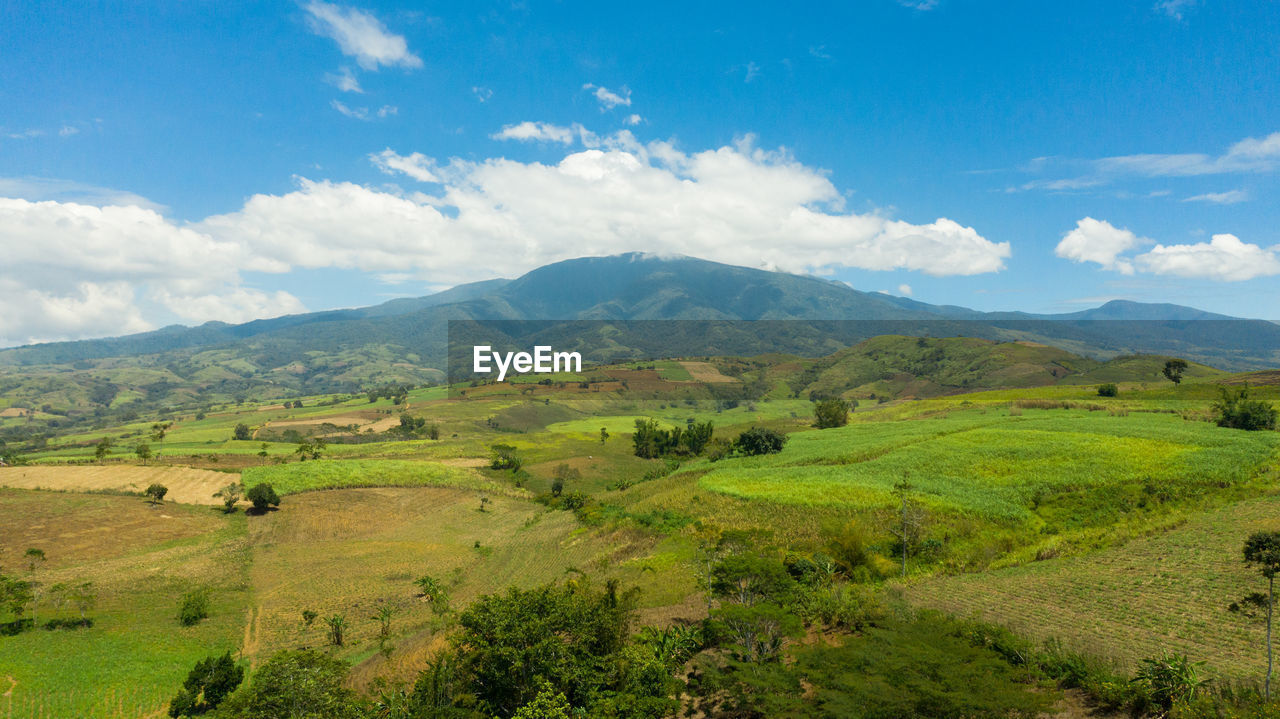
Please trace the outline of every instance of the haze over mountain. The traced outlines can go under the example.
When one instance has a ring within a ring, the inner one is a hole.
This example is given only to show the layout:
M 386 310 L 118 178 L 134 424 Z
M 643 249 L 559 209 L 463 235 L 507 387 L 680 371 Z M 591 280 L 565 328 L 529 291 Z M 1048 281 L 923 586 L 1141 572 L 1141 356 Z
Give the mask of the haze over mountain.
M 150 356 L 167 366 L 196 361 L 201 368 L 219 363 L 208 354 L 211 349 L 264 373 L 288 366 L 295 377 L 312 375 L 331 381 L 370 381 L 403 373 L 381 372 L 371 365 L 442 369 L 448 320 L 803 320 L 785 333 L 743 333 L 722 345 L 736 353 L 790 352 L 816 356 L 878 334 L 964 335 L 997 339 L 1031 339 L 1096 357 L 1143 352 L 1183 356 L 1227 369 L 1250 369 L 1280 364 L 1280 326 L 1259 320 L 1243 320 L 1176 305 L 1112 301 L 1100 307 L 1063 315 L 1039 315 L 1014 312 L 986 313 L 955 306 L 938 306 L 900 297 L 856 290 L 840 282 L 711 262 L 689 257 L 664 257 L 631 253 L 606 257 L 587 257 L 543 266 L 513 280 L 497 279 L 463 285 L 426 297 L 393 300 L 378 306 L 284 316 L 234 325 L 211 321 L 197 327 L 170 326 L 156 331 L 116 338 L 42 344 L 0 351 L 0 365 L 27 366 Z M 841 325 L 820 323 L 853 320 L 861 323 Z M 673 355 L 692 348 L 696 347 L 671 347 Z

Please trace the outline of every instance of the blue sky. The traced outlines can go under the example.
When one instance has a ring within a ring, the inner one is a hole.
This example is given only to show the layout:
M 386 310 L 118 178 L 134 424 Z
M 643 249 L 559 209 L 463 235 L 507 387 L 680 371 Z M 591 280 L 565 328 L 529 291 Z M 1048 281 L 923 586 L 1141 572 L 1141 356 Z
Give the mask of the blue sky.
M 1034 3 L 866 0 L 786 9 L 775 3 L 345 3 L 304 2 L 24 3 L 0 8 L 0 182 L 0 344 L 117 334 L 165 325 L 369 304 L 494 276 L 509 276 L 563 258 L 643 249 L 820 275 L 929 302 L 1040 312 L 1071 311 L 1114 298 L 1181 303 L 1230 314 L 1278 319 L 1280 115 L 1280 4 L 1195 1 Z

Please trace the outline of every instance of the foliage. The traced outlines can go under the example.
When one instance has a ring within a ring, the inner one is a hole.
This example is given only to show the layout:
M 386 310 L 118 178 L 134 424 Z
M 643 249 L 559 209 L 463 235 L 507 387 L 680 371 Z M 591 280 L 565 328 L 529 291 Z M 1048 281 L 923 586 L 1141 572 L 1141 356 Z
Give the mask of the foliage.
M 1183 374 L 1188 367 L 1188 363 L 1182 359 L 1175 358 L 1167 361 L 1162 369 L 1162 373 L 1167 379 L 1175 384 L 1180 384 Z
M 216 498 L 221 498 L 224 504 L 224 512 L 230 513 L 235 511 L 235 506 L 242 494 L 242 485 L 234 482 L 225 486 L 212 496 Z
M 347 627 L 347 623 L 344 615 L 336 614 L 329 617 L 325 620 L 328 628 L 328 640 L 331 645 L 337 647 L 343 646 L 345 641 L 345 632 Z
M 1214 403 L 1213 408 L 1218 426 L 1252 431 L 1276 429 L 1278 416 L 1280 412 L 1269 403 L 1259 399 L 1249 399 L 1249 388 L 1247 384 L 1237 389 L 1220 386 L 1220 398 Z
M 1148 658 L 1143 660 L 1132 682 L 1140 686 L 1148 698 L 1163 711 L 1167 712 L 1177 703 L 1192 700 L 1202 683 L 1198 675 L 1198 670 L 1205 662 L 1191 663 L 1185 655 L 1167 654 L 1159 658 Z
M 202 588 L 189 591 L 183 595 L 180 607 L 178 619 L 182 626 L 191 626 L 209 617 L 209 591 Z
M 171 701 L 168 712 L 170 717 L 188 717 L 202 715 L 216 709 L 218 705 L 240 685 L 244 677 L 245 670 L 233 661 L 229 651 L 221 656 L 211 656 L 197 662 L 184 682 L 183 687 Z
M 244 423 L 239 423 L 235 425 L 233 432 L 233 439 L 238 440 L 247 440 L 251 439 L 251 431 L 249 426 Z
M 673 709 L 668 698 L 672 688 L 669 674 L 646 672 L 647 663 L 624 652 L 634 611 L 634 592 L 621 593 L 612 581 L 599 591 L 583 579 L 562 585 L 547 585 L 527 590 L 511 588 L 504 594 L 481 597 L 460 616 L 461 631 L 455 642 L 461 668 L 481 710 L 508 716 L 535 700 L 546 684 L 563 693 L 573 707 L 612 706 L 654 706 L 657 717 Z
M 279 719 L 284 716 L 293 719 L 357 719 L 361 713 L 355 693 L 344 687 L 348 669 L 346 664 L 323 653 L 311 650 L 292 650 L 275 653 L 255 671 L 249 684 L 223 703 L 218 712 L 218 716 L 239 719 Z
M 490 463 L 490 467 L 495 470 L 510 470 L 514 472 L 518 471 L 523 465 L 523 460 L 518 453 L 514 446 L 503 444 L 496 444 L 491 447 L 493 455 Z
M 1117 397 L 1119 392 L 1118 387 L 1115 383 L 1105 383 L 1098 386 L 1097 392 L 1098 396 L 1105 397 Z
M 565 695 L 557 690 L 548 682 L 544 681 L 541 689 L 534 699 L 522 707 L 513 715 L 513 719 L 569 719 L 571 708 Z
M 152 451 L 148 443 L 143 442 L 135 446 L 134 452 L 137 457 L 145 463 L 148 460 L 152 457 Z
M 709 420 L 700 423 L 691 420 L 685 428 L 677 426 L 667 429 L 662 429 L 657 421 L 652 419 L 636 419 L 633 437 L 634 456 L 645 458 L 655 458 L 671 455 L 695 456 L 700 454 L 711 440 L 714 430 L 713 423 Z
M 848 423 L 849 413 L 852 404 L 840 398 L 832 398 L 816 402 L 814 406 L 815 426 L 820 429 L 844 426 Z
M 272 506 L 279 506 L 280 502 L 280 498 L 274 490 L 271 483 L 265 483 L 256 484 L 251 487 L 246 494 L 246 498 L 252 503 L 254 511 L 259 514 L 264 513 Z
M 145 494 L 153 504 L 157 504 L 161 503 L 168 490 L 164 485 L 157 483 L 153 483 L 146 488 Z
M 788 439 L 786 435 L 770 428 L 753 427 L 743 432 L 734 440 L 733 447 L 734 451 L 745 456 L 755 456 L 781 452 Z

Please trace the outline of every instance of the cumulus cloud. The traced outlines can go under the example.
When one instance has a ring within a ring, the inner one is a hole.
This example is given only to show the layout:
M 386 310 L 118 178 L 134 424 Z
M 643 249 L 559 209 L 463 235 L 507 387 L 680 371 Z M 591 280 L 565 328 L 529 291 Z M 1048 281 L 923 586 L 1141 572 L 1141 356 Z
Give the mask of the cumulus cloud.
M 419 182 L 438 182 L 439 180 L 434 171 L 435 161 L 420 153 L 414 152 L 407 156 L 402 156 L 388 148 L 380 153 L 370 154 L 370 159 L 376 167 L 387 174 L 402 173 Z
M 643 122 L 643 118 L 638 114 L 630 114 L 624 121 L 627 125 L 634 126 L 638 125 Z
M 280 271 L 286 267 L 251 255 L 244 246 L 171 223 L 155 210 L 137 206 L 98 206 L 66 201 L 0 198 L 0 246 L 6 249 L 5 265 L 0 280 L 0 342 L 7 345 L 38 341 L 121 334 L 151 329 L 142 305 L 152 304 L 163 312 L 197 322 L 212 319 L 236 321 L 300 310 L 301 302 L 284 292 L 268 295 L 241 286 L 240 270 Z
M 234 321 L 303 310 L 292 294 L 247 288 L 241 272 L 283 273 L 299 268 L 340 268 L 400 282 L 411 279 L 436 286 L 521 274 L 540 265 L 575 257 L 641 251 L 664 255 L 690 255 L 734 264 L 820 274 L 843 268 L 917 271 L 933 275 L 969 275 L 1002 270 L 1011 246 L 984 238 L 975 229 L 945 217 L 918 224 L 872 212 L 847 212 L 841 194 L 822 170 L 802 164 L 785 151 L 762 151 L 748 137 L 731 146 L 689 153 L 667 142 L 642 143 L 625 130 L 604 138 L 582 131 L 578 140 L 593 146 L 566 150 L 557 163 L 522 162 L 501 158 L 439 161 L 419 153 L 401 154 L 390 148 L 368 156 L 378 170 L 436 184 L 427 192 L 300 177 L 291 193 L 254 195 L 236 210 L 187 223 L 175 222 L 154 209 L 52 200 L 0 199 L 0 245 L 8 249 L 0 294 L 0 341 L 10 343 L 133 332 L 174 316 L 193 322 L 215 319 Z
M 1245 243 L 1232 234 L 1215 234 L 1209 243 L 1170 245 L 1157 244 L 1145 253 L 1124 257 L 1120 255 L 1153 242 L 1145 238 L 1140 238 L 1128 229 L 1119 229 L 1107 222 L 1087 217 L 1078 222 L 1076 228 L 1066 234 L 1055 251 L 1058 256 L 1080 262 L 1093 262 L 1106 269 L 1132 275 L 1137 271 L 1159 275 L 1227 281 L 1242 281 L 1264 276 L 1280 274 L 1280 245 L 1265 249 L 1257 245 Z
M 1076 228 L 1067 233 L 1055 248 L 1056 256 L 1079 262 L 1095 262 L 1105 269 L 1118 271 L 1124 274 L 1134 274 L 1134 268 L 1131 260 L 1119 258 L 1119 255 L 1142 245 L 1145 241 L 1127 229 L 1116 228 L 1108 222 L 1087 217 L 1077 222 Z
M 897 289 L 899 294 L 903 296 L 910 297 L 913 293 L 912 287 L 908 284 L 900 284 Z
M 303 7 L 309 15 L 309 23 L 314 33 L 334 40 L 344 54 L 354 58 L 359 66 L 366 70 L 376 70 L 379 66 L 417 68 L 422 66 L 422 60 L 409 51 L 405 37 L 391 32 L 373 15 L 359 9 L 313 0 Z
M 730 263 L 773 267 L 792 272 L 816 272 L 841 267 L 915 270 L 936 275 L 964 275 L 999 271 L 1010 253 L 1009 244 L 988 241 L 975 230 L 943 217 L 924 225 L 842 210 L 840 195 L 821 171 L 802 165 L 784 153 L 763 151 L 746 144 L 687 154 L 665 143 L 642 145 L 626 134 L 601 142 L 602 148 L 571 152 L 555 165 L 496 159 L 429 164 L 424 157 L 414 164 L 428 167 L 443 185 L 439 194 L 391 192 L 349 183 L 299 179 L 299 190 L 283 195 L 255 195 L 237 212 L 206 219 L 196 228 L 215 237 L 240 238 L 258 255 L 287 266 L 354 268 L 370 272 L 411 272 L 437 285 L 519 274 L 539 265 L 579 256 L 641 250 L 664 254 L 687 254 Z M 384 152 L 373 159 L 381 168 L 390 156 Z
M 626 88 L 622 88 L 621 93 L 614 92 L 605 87 L 588 83 L 583 85 L 584 90 L 593 91 L 594 96 L 600 104 L 602 112 L 620 106 L 624 106 L 628 107 L 631 105 L 630 90 Z
M 575 136 L 578 132 L 578 125 L 572 128 L 547 123 L 526 121 L 517 124 L 504 126 L 500 131 L 491 135 L 491 139 L 502 140 L 533 141 L 555 142 L 568 145 L 574 142 Z
M 1210 242 L 1182 245 L 1157 245 L 1148 252 L 1134 259 L 1142 270 L 1154 273 L 1189 278 L 1202 278 L 1223 281 L 1239 281 L 1280 274 L 1280 259 L 1277 255 L 1280 245 L 1266 249 L 1257 245 L 1243 242 L 1236 236 L 1229 234 L 1213 235 Z
M 1233 190 L 1217 193 L 1208 193 L 1191 196 L 1184 199 L 1183 202 L 1204 202 L 1216 204 L 1233 204 L 1243 202 L 1249 199 L 1247 191 L 1242 190 Z

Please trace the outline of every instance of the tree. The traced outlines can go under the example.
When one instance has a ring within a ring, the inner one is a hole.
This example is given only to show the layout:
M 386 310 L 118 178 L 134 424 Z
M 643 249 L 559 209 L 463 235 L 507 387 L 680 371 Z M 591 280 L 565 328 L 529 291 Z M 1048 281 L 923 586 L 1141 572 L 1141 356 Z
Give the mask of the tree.
M 339 614 L 335 614 L 325 620 L 329 630 L 329 641 L 331 645 L 340 647 L 344 645 L 345 633 L 347 625 L 344 615 Z
M 502 444 L 496 444 L 491 447 L 493 455 L 490 465 L 492 469 L 499 470 L 509 469 L 514 473 L 522 467 L 523 463 L 522 458 L 518 455 L 514 446 Z
M 15 623 L 19 625 L 28 604 L 34 601 L 35 595 L 32 582 L 0 575 L 0 606 L 6 607 L 13 616 Z
M 1246 384 L 1238 389 L 1219 387 L 1220 396 L 1213 406 L 1218 426 L 1252 431 L 1275 430 L 1279 413 L 1269 402 L 1249 399 L 1249 388 Z
M 134 450 L 135 455 L 145 464 L 152 456 L 152 451 L 148 443 L 142 442 L 137 445 Z
M 898 540 L 901 548 L 902 576 L 905 577 L 907 572 L 907 559 L 911 547 L 919 542 L 925 519 L 923 507 L 911 496 L 915 489 L 908 479 L 905 475 L 903 479 L 894 485 L 894 492 L 899 498 L 900 505 L 898 521 L 890 530 Z
M 606 427 L 601 427 L 599 437 L 600 441 L 602 444 L 606 442 L 610 435 L 609 434 Z
M 1166 378 L 1175 384 L 1180 384 L 1183 373 L 1188 367 L 1188 363 L 1185 360 L 1176 358 L 1166 361 L 1162 373 Z
M 1118 394 L 1118 388 L 1116 384 L 1112 383 L 1106 383 L 1098 386 L 1097 392 L 1098 396 L 1105 397 L 1116 397 Z
M 45 589 L 41 583 L 33 580 L 25 583 L 29 602 L 31 603 L 32 625 L 38 624 L 38 608 Z M 34 577 L 36 570 L 46 562 L 46 553 L 41 549 L 32 547 L 25 550 L 24 557 L 28 563 L 28 569 Z
M 379 647 L 384 656 L 389 656 L 390 652 L 388 646 L 391 636 L 391 630 L 392 620 L 394 616 L 394 607 L 384 604 L 378 608 L 378 611 L 374 618 L 379 621 Z
M 234 694 L 222 704 L 218 714 L 239 719 L 278 719 L 282 717 L 293 719 L 354 719 L 361 715 L 355 692 L 344 687 L 348 671 L 346 663 L 320 652 L 309 650 L 289 650 L 276 653 L 256 670 L 246 688 Z
M 268 450 L 269 446 L 267 442 L 263 442 L 260 446 L 260 450 L 257 452 L 257 456 L 265 459 L 269 456 Z
M 780 452 L 788 439 L 786 435 L 768 428 L 752 427 L 739 435 L 734 441 L 733 449 L 742 455 L 753 456 Z
M 266 513 L 270 508 L 274 506 L 278 507 L 280 503 L 280 498 L 269 483 L 261 483 L 255 485 L 248 490 L 245 497 L 252 503 L 254 512 L 258 514 Z
M 167 493 L 167 487 L 158 483 L 153 483 L 145 489 L 145 494 L 149 499 L 150 503 L 154 505 L 162 503 L 164 497 Z
M 817 402 L 814 407 L 815 426 L 820 429 L 844 426 L 848 423 L 848 417 L 851 407 L 850 403 L 838 398 L 833 398 Z
M 28 570 L 34 573 L 38 567 L 42 566 L 47 560 L 46 553 L 41 549 L 32 547 L 25 550 L 24 557 L 28 563 Z
M 242 486 L 238 483 L 233 482 L 225 486 L 217 492 L 213 494 L 213 497 L 222 499 L 225 513 L 231 513 L 235 511 L 235 505 L 239 501 L 242 491 Z
M 1261 531 L 1248 536 L 1243 548 L 1243 556 L 1245 564 L 1258 569 L 1261 574 L 1268 582 L 1266 623 L 1267 623 L 1266 637 L 1267 669 L 1265 684 L 1265 699 L 1270 702 L 1270 688 L 1273 664 L 1271 634 L 1273 611 L 1275 601 L 1274 582 L 1276 574 L 1280 572 L 1280 531 Z
M 251 439 L 251 432 L 249 426 L 243 423 L 238 423 L 235 427 L 233 433 L 233 439 L 238 440 L 247 440 Z
M 95 446 L 94 451 L 95 460 L 101 462 L 109 452 L 113 444 L 112 439 L 103 436 Z
M 168 713 L 170 717 L 189 717 L 203 715 L 217 708 L 243 681 L 245 670 L 231 658 L 230 651 L 219 657 L 211 656 L 197 662 L 184 681 L 183 687 L 171 701 Z

